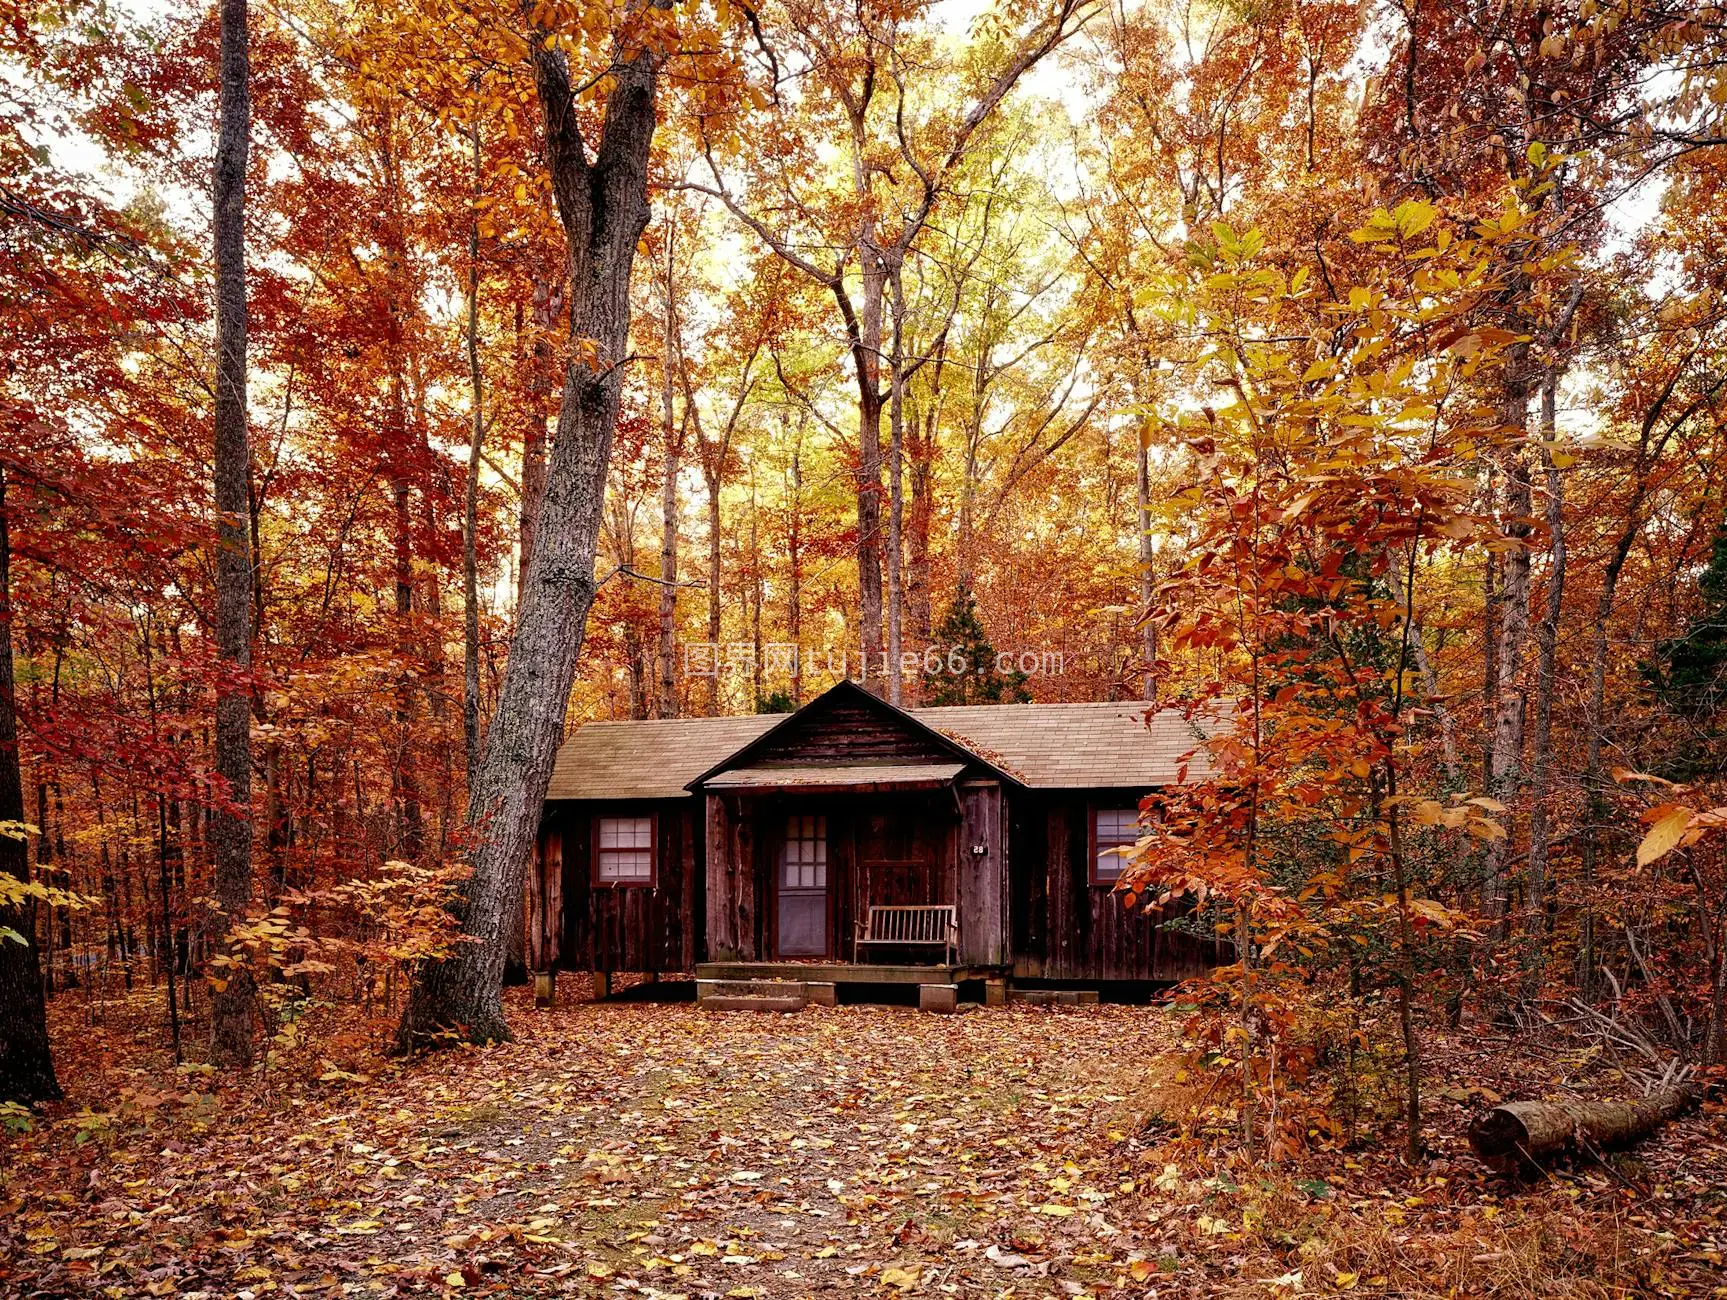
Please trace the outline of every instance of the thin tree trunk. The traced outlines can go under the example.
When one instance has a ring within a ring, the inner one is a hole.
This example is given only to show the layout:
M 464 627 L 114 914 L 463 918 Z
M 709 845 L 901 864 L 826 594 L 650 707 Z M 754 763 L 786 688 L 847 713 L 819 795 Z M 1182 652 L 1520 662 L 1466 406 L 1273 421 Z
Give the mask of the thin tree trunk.
M 762 613 L 765 594 L 759 535 L 759 505 L 757 493 L 755 464 L 752 460 L 750 467 L 750 518 L 749 539 L 750 561 L 749 567 L 750 587 L 752 650 L 751 670 L 753 707 L 759 711 L 765 698 Z
M 1518 797 L 1523 771 L 1525 696 L 1518 683 L 1529 626 L 1530 526 L 1531 492 L 1525 448 L 1519 441 L 1506 457 L 1505 535 L 1515 544 L 1503 555 L 1495 688 L 1496 704 L 1490 755 L 1490 791 L 1500 802 L 1511 806 Z M 1493 939 L 1501 943 L 1507 936 L 1509 893 L 1506 862 L 1511 836 L 1490 841 L 1485 852 L 1484 909 L 1490 918 Z M 1505 426 L 1521 431 L 1526 428 L 1528 395 L 1526 381 L 1515 373 L 1509 380 L 1512 391 L 1506 404 Z
M 859 395 L 859 423 L 856 492 L 857 513 L 856 554 L 860 599 L 860 646 L 863 657 L 863 684 L 872 691 L 871 673 L 881 674 L 884 669 L 881 533 L 882 529 L 880 428 L 883 406 L 879 372 L 881 355 L 883 276 L 878 258 L 866 250 L 863 274 L 863 308 L 858 318 L 851 318 L 852 308 L 841 283 L 834 286 L 852 333 L 852 349 Z
M 682 433 L 675 416 L 675 387 L 671 370 L 675 357 L 681 359 L 681 349 L 675 344 L 678 328 L 674 287 L 673 236 L 676 229 L 668 224 L 665 277 L 664 356 L 662 360 L 662 428 L 663 440 L 659 614 L 658 625 L 658 717 L 675 718 L 679 712 L 675 672 L 678 516 L 677 482 L 681 463 Z
M 253 577 L 249 538 L 250 505 L 247 412 L 247 313 L 244 240 L 244 194 L 249 145 L 248 0 L 222 0 L 220 11 L 220 105 L 214 188 L 214 230 L 216 277 L 216 352 L 214 489 L 218 517 L 216 555 L 218 678 L 215 729 L 215 770 L 227 785 L 223 798 L 214 804 L 211 820 L 217 910 L 210 937 L 218 944 L 233 921 L 244 916 L 252 897 L 250 686 Z M 251 1065 L 253 989 L 249 971 L 237 964 L 212 981 L 211 1061 L 240 1069 Z
M 932 373 L 929 409 L 920 420 L 914 417 L 910 428 L 921 431 L 918 436 L 908 439 L 908 459 L 911 483 L 911 500 L 908 519 L 909 533 L 906 581 L 906 598 L 914 647 L 921 651 L 929 648 L 933 631 L 932 588 L 930 568 L 931 527 L 934 508 L 934 457 L 939 414 L 939 391 L 943 365 L 944 338 L 938 346 Z
M 477 541 L 478 513 L 478 477 L 484 442 L 483 378 L 479 349 L 479 226 L 477 212 L 469 227 L 466 338 L 470 386 L 471 426 L 464 508 L 463 554 L 464 609 L 464 727 L 465 777 L 470 790 L 478 764 L 481 746 L 479 599 Z M 477 197 L 481 184 L 481 144 L 477 120 L 471 127 L 473 186 Z
M 794 648 L 792 659 L 792 700 L 794 707 L 802 704 L 805 653 L 802 643 L 802 589 L 803 583 L 801 526 L 803 506 L 802 452 L 805 415 L 800 414 L 799 427 L 793 446 L 790 470 L 791 490 L 788 518 L 788 601 L 787 620 L 789 641 Z
M 1157 695 L 1156 659 L 1157 651 L 1156 627 L 1149 615 L 1156 595 L 1155 558 L 1151 537 L 1149 452 L 1143 436 L 1136 435 L 1136 488 L 1138 551 L 1140 562 L 1142 697 L 1146 702 L 1155 702 Z
M 0 1100 L 27 1103 L 58 1099 L 61 1095 L 52 1063 L 38 950 L 34 943 L 20 943 L 15 936 L 34 936 L 36 904 L 20 908 L 0 906 Z M 5 509 L 6 478 L 4 461 L 0 461 L 0 822 L 23 823 L 25 814 L 15 707 L 15 680 L 12 652 L 8 522 Z M 9 834 L 0 834 L 0 871 L 28 884 L 30 873 L 26 840 Z
M 887 657 L 885 667 L 888 700 L 898 707 L 903 700 L 903 553 L 904 353 L 905 306 L 902 266 L 896 261 L 889 277 L 891 332 L 889 412 L 890 441 L 889 456 L 889 516 L 887 540 Z
M 566 59 L 536 30 L 533 55 L 537 89 L 545 116 L 547 166 L 569 246 L 572 332 L 596 345 L 597 365 L 574 357 L 565 370 L 564 394 L 537 539 L 489 736 L 470 796 L 470 822 L 482 833 L 454 910 L 463 934 L 477 940 L 417 969 L 396 1038 L 401 1050 L 459 1039 L 480 1042 L 508 1038 L 500 997 L 509 923 L 516 914 L 596 588 L 594 564 L 628 343 L 630 278 L 636 247 L 649 215 L 646 193 L 659 56 L 644 47 L 622 54 L 614 65 L 599 147 L 591 163 L 575 109 Z
M 1527 869 L 1527 951 L 1526 993 L 1538 994 L 1546 950 L 1547 878 L 1552 751 L 1552 721 L 1555 687 L 1555 660 L 1567 565 L 1562 477 L 1550 450 L 1556 431 L 1556 402 L 1557 372 L 1549 370 L 1543 385 L 1541 400 L 1542 455 L 1547 489 L 1546 519 L 1550 541 L 1550 560 L 1545 606 L 1536 633 L 1538 651 L 1535 730 L 1532 755 L 1530 840 Z
M 721 473 L 724 454 L 722 450 L 709 464 L 704 465 L 704 478 L 707 502 L 707 639 L 714 657 L 712 674 L 708 679 L 707 714 L 712 717 L 719 713 L 720 664 L 722 657 L 717 649 L 721 633 Z

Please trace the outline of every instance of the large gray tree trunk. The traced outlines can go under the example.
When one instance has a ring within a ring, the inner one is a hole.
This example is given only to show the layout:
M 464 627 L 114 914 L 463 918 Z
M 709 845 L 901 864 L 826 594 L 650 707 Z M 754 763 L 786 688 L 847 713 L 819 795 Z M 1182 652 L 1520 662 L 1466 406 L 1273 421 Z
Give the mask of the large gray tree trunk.
M 509 1038 L 500 998 L 508 928 L 523 887 L 595 589 L 594 562 L 627 346 L 630 278 L 636 247 L 649 215 L 646 193 L 649 153 L 654 130 L 658 55 L 640 48 L 616 63 L 597 155 L 590 162 L 575 110 L 566 59 L 536 41 L 533 66 L 546 124 L 547 163 L 569 247 L 571 333 L 598 348 L 593 365 L 578 352 L 566 367 L 563 397 L 538 528 L 499 697 L 470 796 L 469 817 L 477 837 L 472 872 L 455 906 L 462 930 L 471 940 L 443 961 L 424 964 L 417 973 L 396 1039 L 401 1050 L 460 1039 L 479 1043 Z
M 7 930 L 32 941 L 25 944 L 0 932 L 0 1100 L 28 1103 L 59 1098 L 61 1094 L 53 1068 L 46 1025 L 45 1004 L 38 950 L 34 943 L 36 907 L 17 909 L 0 906 L 0 931 Z M 9 572 L 9 538 L 5 510 L 5 461 L 0 459 L 0 822 L 23 823 L 24 807 L 15 712 L 15 684 L 11 646 L 11 614 Z M 26 840 L 0 833 L 0 871 L 27 883 L 30 876 Z
M 213 185 L 216 321 L 214 493 L 218 515 L 215 565 L 219 675 L 216 694 L 215 768 L 226 783 L 228 804 L 215 807 L 210 822 L 218 937 L 248 909 L 252 898 L 250 704 L 252 569 L 249 536 L 249 441 L 247 423 L 247 314 L 244 237 L 244 195 L 249 142 L 248 0 L 221 0 L 219 126 Z M 218 1064 L 244 1068 L 252 1063 L 252 983 L 245 973 L 236 969 L 214 983 L 211 1005 L 211 1059 Z

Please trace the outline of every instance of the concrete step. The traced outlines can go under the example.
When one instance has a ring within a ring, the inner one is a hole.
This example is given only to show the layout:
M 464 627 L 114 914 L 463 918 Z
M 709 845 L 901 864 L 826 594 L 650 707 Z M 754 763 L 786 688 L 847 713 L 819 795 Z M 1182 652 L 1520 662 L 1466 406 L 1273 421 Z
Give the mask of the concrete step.
M 928 983 L 919 985 L 919 1010 L 941 1014 L 955 1014 L 959 1010 L 958 991 L 958 984 L 939 984 Z
M 1010 990 L 1009 996 L 1011 1001 L 1032 1006 L 1065 1006 L 1096 1005 L 1099 1001 L 1098 991 L 1094 989 L 1023 989 L 1015 988 Z
M 787 997 L 808 998 L 809 986 L 802 981 L 762 978 L 758 979 L 696 979 L 696 988 L 698 1000 L 714 996 L 741 997 Z
M 721 1011 L 794 1012 L 802 1010 L 808 1003 L 804 996 L 748 996 L 715 994 L 699 998 L 698 1005 L 702 1010 Z

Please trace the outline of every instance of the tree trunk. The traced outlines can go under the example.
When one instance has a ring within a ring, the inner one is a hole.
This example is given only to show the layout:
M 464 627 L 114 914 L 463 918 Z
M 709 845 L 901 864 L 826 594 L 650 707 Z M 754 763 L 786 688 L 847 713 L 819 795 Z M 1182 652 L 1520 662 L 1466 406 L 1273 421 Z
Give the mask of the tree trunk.
M 61 1094 L 52 1063 L 38 950 L 34 943 L 20 943 L 7 929 L 19 936 L 34 937 L 36 905 L 14 908 L 0 905 L 0 1100 L 29 1103 L 60 1098 Z M 15 709 L 15 681 L 12 655 L 8 525 L 5 510 L 5 465 L 0 461 L 0 821 L 23 822 L 25 814 Z M 0 871 L 26 883 L 30 877 L 26 840 L 0 833 Z
M 860 646 L 863 658 L 862 683 L 871 690 L 870 672 L 881 673 L 884 667 L 881 532 L 882 527 L 880 430 L 883 404 L 879 375 L 882 327 L 882 273 L 866 254 L 863 276 L 863 307 L 860 320 L 850 320 L 852 308 L 841 284 L 834 286 L 853 330 L 853 352 L 859 396 L 858 460 L 856 470 L 856 554 L 860 599 Z
M 908 439 L 908 466 L 910 471 L 911 493 L 908 526 L 909 535 L 906 578 L 906 599 L 914 645 L 921 651 L 929 647 L 933 631 L 932 589 L 930 567 L 931 528 L 934 508 L 934 463 L 939 404 L 939 388 L 942 376 L 945 337 L 938 347 L 932 374 L 929 408 L 920 421 L 915 416 L 909 427 L 918 435 Z
M 788 594 L 787 627 L 789 640 L 794 649 L 792 660 L 791 696 L 794 707 L 801 706 L 805 652 L 802 643 L 802 588 L 803 584 L 801 524 L 803 507 L 802 457 L 804 418 L 801 414 L 798 430 L 793 446 L 790 473 L 791 490 L 789 503 L 787 544 L 788 560 Z
M 1556 431 L 1556 372 L 1550 371 L 1544 381 L 1541 400 L 1542 454 L 1548 498 L 1546 512 L 1550 543 L 1550 559 L 1545 605 L 1536 632 L 1538 650 L 1535 729 L 1532 747 L 1530 840 L 1527 869 L 1526 993 L 1538 994 L 1546 949 L 1547 869 L 1549 849 L 1549 799 L 1551 791 L 1552 735 L 1556 652 L 1567 566 L 1567 555 L 1564 522 L 1564 482 L 1550 450 Z
M 1579 1102 L 1516 1102 L 1498 1106 L 1475 1117 L 1467 1133 L 1476 1155 L 1498 1171 L 1508 1173 L 1533 1167 L 1539 1169 L 1545 1160 L 1573 1149 L 1590 1155 L 1599 1150 L 1628 1146 L 1649 1135 L 1696 1104 L 1699 1095 L 1689 1088 L 1670 1088 L 1633 1101 Z
M 720 452 L 703 466 L 707 503 L 708 562 L 707 567 L 707 639 L 713 655 L 712 674 L 708 679 L 707 714 L 712 717 L 719 713 L 720 670 L 723 657 L 717 649 L 721 632 L 721 509 L 720 494 L 724 452 Z
M 1523 767 L 1525 695 L 1518 682 L 1529 625 L 1530 525 L 1531 491 L 1525 450 L 1520 440 L 1506 457 L 1505 535 L 1515 544 L 1504 554 L 1498 607 L 1499 637 L 1496 657 L 1495 708 L 1489 763 L 1489 788 L 1494 797 L 1509 807 L 1518 797 Z M 1485 854 L 1484 909 L 1491 919 L 1493 940 L 1502 942 L 1507 935 L 1509 891 L 1505 867 L 1511 835 L 1490 841 Z M 1528 396 L 1526 380 L 1514 373 L 1508 381 L 1512 390 L 1506 404 L 1505 425 L 1521 434 L 1526 427 Z M 1521 367 L 1521 357 L 1511 364 Z
M 547 407 L 553 386 L 551 360 L 552 348 L 546 337 L 552 330 L 562 302 L 562 294 L 537 275 L 532 286 L 534 339 L 528 386 L 527 419 L 523 437 L 517 583 L 517 605 L 519 609 L 536 540 L 545 487 Z
M 211 938 L 218 943 L 233 920 L 244 916 L 252 898 L 250 704 L 252 568 L 249 540 L 249 444 L 247 422 L 247 314 L 244 241 L 244 193 L 249 144 L 248 0 L 222 0 L 220 11 L 220 109 L 214 185 L 214 231 L 216 278 L 216 340 L 214 492 L 218 515 L 216 556 L 217 634 L 220 669 L 216 694 L 215 769 L 226 784 L 225 797 L 214 806 L 211 819 L 217 912 Z M 249 973 L 237 966 L 211 984 L 211 1060 L 219 1065 L 243 1068 L 252 1064 L 252 987 Z
M 479 230 L 477 210 L 469 229 L 466 338 L 470 385 L 471 428 L 464 506 L 463 554 L 464 611 L 464 733 L 465 777 L 470 790 L 478 767 L 481 744 L 479 659 L 480 655 L 477 539 L 478 513 L 478 476 L 484 444 L 483 379 L 479 350 Z M 473 184 L 477 198 L 481 181 L 481 145 L 477 121 L 471 128 Z
M 663 448 L 661 510 L 660 588 L 658 617 L 658 717 L 667 718 L 679 716 L 675 671 L 678 516 L 677 481 L 681 463 L 682 442 L 681 431 L 675 415 L 675 389 L 671 368 L 681 351 L 675 343 L 678 329 L 674 289 L 673 230 L 668 226 L 664 290 L 665 306 L 662 370 L 662 422 Z
M 1157 649 L 1156 627 L 1150 617 L 1155 594 L 1156 581 L 1154 568 L 1155 556 L 1151 541 L 1149 453 L 1144 437 L 1136 433 L 1136 496 L 1141 608 L 1141 699 L 1154 703 L 1157 696 L 1156 659 Z
M 888 700 L 898 707 L 903 701 L 902 649 L 903 645 L 903 553 L 904 351 L 905 307 L 901 265 L 896 261 L 889 277 L 891 321 L 889 418 L 890 434 L 889 465 L 889 516 L 887 540 L 887 657 L 884 665 Z
M 397 1036 L 400 1050 L 458 1039 L 481 1042 L 508 1038 L 500 997 L 508 925 L 517 911 L 595 591 L 594 562 L 628 341 L 630 277 L 637 243 L 648 220 L 647 169 L 654 128 L 658 55 L 641 47 L 616 62 L 597 155 L 590 163 L 575 109 L 566 60 L 536 33 L 533 70 L 545 118 L 547 165 L 569 245 L 571 332 L 596 345 L 597 363 L 573 357 L 566 369 L 557 435 L 550 460 L 539 531 L 489 737 L 470 796 L 469 822 L 481 833 L 469 876 L 454 907 L 463 933 L 476 941 L 417 969 Z
M 755 466 L 753 460 L 750 467 L 750 513 L 749 544 L 750 610 L 752 645 L 752 707 L 759 712 L 765 697 L 763 621 L 762 621 L 765 587 L 759 535 L 759 504 L 757 491 Z
M 414 740 L 414 715 L 413 668 L 416 646 L 413 627 L 412 540 L 409 506 L 410 487 L 405 468 L 398 463 L 392 485 L 394 526 L 395 606 L 399 668 L 396 689 L 396 733 L 392 767 L 393 802 L 396 819 L 396 834 L 393 852 L 411 862 L 418 862 L 423 848 L 423 820 L 416 770 L 417 755 Z M 398 440 L 394 454 L 399 463 L 404 453 Z

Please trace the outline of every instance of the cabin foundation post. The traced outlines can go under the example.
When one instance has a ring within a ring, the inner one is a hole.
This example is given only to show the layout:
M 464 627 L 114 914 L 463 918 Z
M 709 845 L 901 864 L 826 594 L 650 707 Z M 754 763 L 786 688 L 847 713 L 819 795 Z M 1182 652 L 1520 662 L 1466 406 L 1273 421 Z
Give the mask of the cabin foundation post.
M 597 1001 L 609 997 L 612 991 L 612 973 L 607 971 L 593 970 L 592 975 L 593 998 Z
M 534 971 L 533 980 L 534 994 L 536 1009 L 550 1009 L 556 1005 L 556 970 Z
M 941 1014 L 955 1014 L 958 1009 L 958 986 L 954 984 L 927 984 L 919 984 L 919 1008 L 923 1011 Z
M 985 985 L 985 1006 L 993 1008 L 1007 1006 L 1009 999 L 1009 984 L 1006 977 L 986 978 Z

